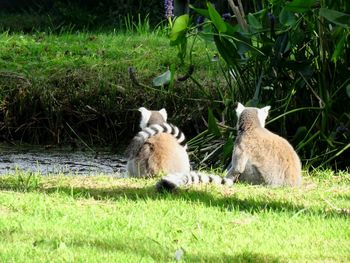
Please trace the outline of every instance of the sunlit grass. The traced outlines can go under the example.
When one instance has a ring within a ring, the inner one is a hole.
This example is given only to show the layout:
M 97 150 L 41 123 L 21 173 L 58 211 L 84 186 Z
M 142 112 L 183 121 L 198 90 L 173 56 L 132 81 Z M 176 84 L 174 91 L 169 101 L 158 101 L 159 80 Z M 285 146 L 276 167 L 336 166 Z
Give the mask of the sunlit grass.
M 51 74 L 59 72 L 61 70 L 76 69 L 102 71 L 107 72 L 114 71 L 119 74 L 125 74 L 128 79 L 127 68 L 131 66 L 138 70 L 142 79 L 145 79 L 156 76 L 172 64 L 178 64 L 177 53 L 177 49 L 169 47 L 169 41 L 165 34 L 143 34 L 113 33 L 87 33 L 89 32 L 75 33 L 50 34 L 48 33 L 22 34 L 18 33 L 10 34 L 7 32 L 0 34 L 0 65 L 2 71 L 16 72 L 18 74 L 23 74 L 30 78 L 50 77 Z M 194 61 L 196 65 L 196 71 L 206 67 L 207 56 L 203 45 L 199 45 L 195 51 Z
M 202 186 L 184 189 L 172 194 L 161 194 L 156 192 L 154 187 L 156 180 L 119 179 L 105 176 L 91 177 L 47 176 L 33 175 L 27 184 L 19 183 L 27 175 L 7 176 L 0 177 L 0 228 L 2 241 L 0 245 L 0 262 L 60 262 L 64 261 L 87 262 L 172 262 L 176 256 L 185 262 L 342 262 L 350 260 L 348 250 L 350 243 L 349 217 L 350 213 L 350 175 L 346 173 L 335 175 L 331 172 L 327 171 L 305 176 L 303 185 L 300 189 L 280 188 L 271 188 L 238 184 L 231 188 L 224 187 Z

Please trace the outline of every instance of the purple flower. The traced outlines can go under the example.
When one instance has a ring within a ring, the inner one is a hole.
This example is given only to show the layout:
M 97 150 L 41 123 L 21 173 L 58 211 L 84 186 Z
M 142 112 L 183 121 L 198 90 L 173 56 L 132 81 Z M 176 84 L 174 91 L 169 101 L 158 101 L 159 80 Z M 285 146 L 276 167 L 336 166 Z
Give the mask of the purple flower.
M 205 20 L 204 16 L 198 16 L 196 20 L 196 24 L 200 24 L 204 23 Z
M 196 24 L 198 25 L 197 29 L 199 30 L 197 31 L 201 31 L 203 30 L 203 26 L 202 24 L 204 23 L 205 19 L 203 16 L 198 16 L 196 20 Z
M 347 127 L 344 127 L 346 126 L 342 123 L 340 123 L 340 125 L 336 128 L 336 132 L 341 132 L 339 133 L 347 132 L 348 131 Z
M 165 16 L 166 18 L 173 17 L 174 15 L 174 11 L 173 0 L 165 0 L 164 4 L 165 8 Z
M 269 13 L 267 13 L 267 16 L 271 23 L 274 23 L 276 18 L 275 17 L 273 14 Z
M 231 18 L 231 14 L 229 13 L 226 13 L 222 14 L 222 19 L 225 21 L 229 21 Z

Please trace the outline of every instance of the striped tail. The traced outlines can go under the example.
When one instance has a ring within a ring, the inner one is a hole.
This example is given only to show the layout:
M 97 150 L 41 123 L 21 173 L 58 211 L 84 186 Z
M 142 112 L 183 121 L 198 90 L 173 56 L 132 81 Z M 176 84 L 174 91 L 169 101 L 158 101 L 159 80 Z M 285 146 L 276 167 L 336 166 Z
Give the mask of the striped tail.
M 160 133 L 166 133 L 170 134 L 176 138 L 177 142 L 181 145 L 186 149 L 187 149 L 187 145 L 185 141 L 185 136 L 183 132 L 177 127 L 174 125 L 167 123 L 164 123 L 160 124 L 154 124 L 149 126 L 145 128 L 141 131 L 134 137 L 126 150 L 125 155 L 129 161 L 130 160 L 133 159 L 138 153 L 142 146 L 143 146 L 147 139 Z
M 156 185 L 156 189 L 161 192 L 165 190 L 166 191 L 171 191 L 182 186 L 198 184 L 209 184 L 222 185 L 231 186 L 235 183 L 235 178 L 227 177 L 224 178 L 216 175 L 210 175 L 200 172 L 195 172 L 193 171 L 188 174 L 178 173 L 170 174 L 166 176 L 162 177 L 162 178 Z

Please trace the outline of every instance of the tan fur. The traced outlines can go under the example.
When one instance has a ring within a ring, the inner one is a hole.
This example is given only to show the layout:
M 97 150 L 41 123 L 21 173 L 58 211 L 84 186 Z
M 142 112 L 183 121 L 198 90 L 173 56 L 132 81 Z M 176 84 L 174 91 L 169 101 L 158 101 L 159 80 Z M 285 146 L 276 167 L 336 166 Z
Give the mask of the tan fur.
M 301 183 L 301 161 L 291 145 L 283 138 L 269 131 L 259 123 L 257 108 L 246 108 L 241 115 L 239 126 L 240 130 L 236 139 L 232 160 L 232 166 L 228 176 L 239 174 L 239 180 L 254 184 L 265 184 L 273 186 L 299 186 Z
M 188 155 L 185 148 L 179 144 L 175 138 L 171 134 L 161 133 L 149 138 L 142 147 L 138 154 L 132 161 L 128 162 L 128 169 L 130 174 L 134 176 L 145 177 L 150 177 L 162 173 L 166 174 L 180 172 L 189 173 L 190 167 Z

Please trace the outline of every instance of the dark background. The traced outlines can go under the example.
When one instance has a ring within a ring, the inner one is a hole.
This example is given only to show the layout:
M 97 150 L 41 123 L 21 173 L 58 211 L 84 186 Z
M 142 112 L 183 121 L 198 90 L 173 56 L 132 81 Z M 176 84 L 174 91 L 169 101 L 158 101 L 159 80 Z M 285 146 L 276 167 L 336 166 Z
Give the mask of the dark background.
M 52 32 L 59 32 L 63 29 L 80 30 L 96 30 L 100 31 L 119 30 L 125 29 L 125 18 L 129 17 L 133 22 L 144 21 L 146 17 L 151 27 L 155 27 L 161 23 L 166 23 L 164 5 L 164 0 L 105 0 L 101 1 L 87 0 L 0 0 L 0 29 L 12 31 L 22 31 L 26 33 L 48 29 Z M 216 9 L 222 14 L 230 11 L 227 1 L 219 0 L 217 1 L 210 1 L 215 4 Z M 207 1 L 199 0 L 189 2 L 196 7 L 205 7 Z M 248 10 L 252 1 L 244 1 L 245 9 Z M 186 0 L 178 0 L 174 1 L 186 6 Z
M 150 24 L 154 26 L 164 20 L 164 1 L 160 0 L 106 0 L 102 1 L 86 0 L 0 0 L 0 23 L 3 29 L 14 31 L 21 30 L 25 32 L 33 30 L 40 30 L 48 27 L 52 30 L 56 30 L 65 27 L 70 27 L 76 29 L 96 30 L 116 28 L 116 29 L 123 28 L 125 21 L 125 16 L 129 15 L 137 22 L 139 13 L 142 20 L 148 15 Z M 17 21 L 11 21 L 11 16 Z

